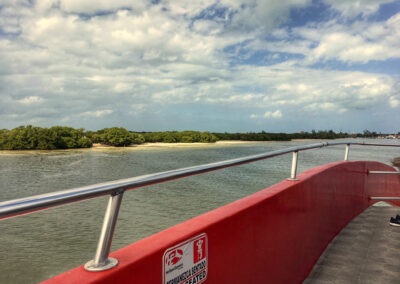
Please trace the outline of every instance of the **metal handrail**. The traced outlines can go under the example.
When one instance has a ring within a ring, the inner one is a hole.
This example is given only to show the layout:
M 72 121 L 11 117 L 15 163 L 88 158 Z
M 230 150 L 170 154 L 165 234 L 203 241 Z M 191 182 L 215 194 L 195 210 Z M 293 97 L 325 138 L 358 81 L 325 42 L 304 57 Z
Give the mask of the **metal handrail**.
M 292 168 L 289 180 L 296 180 L 297 164 L 298 152 L 308 150 L 330 146 L 346 145 L 346 151 L 344 160 L 348 161 L 350 145 L 400 147 L 400 144 L 384 144 L 353 142 L 326 142 L 288 148 L 240 158 L 207 164 L 184 168 L 124 179 L 66 190 L 6 201 L 0 203 L 0 219 L 8 218 L 19 215 L 34 212 L 56 206 L 106 195 L 111 195 L 106 212 L 100 237 L 94 260 L 90 261 L 85 266 L 86 269 L 92 271 L 99 271 L 111 268 L 117 265 L 118 261 L 108 257 L 109 252 L 123 193 L 128 190 L 164 182 L 226 168 L 270 158 L 290 153 L 293 153 Z
M 382 174 L 386 175 L 384 174 L 389 175 L 400 175 L 400 172 L 386 171 L 369 171 L 368 174 Z

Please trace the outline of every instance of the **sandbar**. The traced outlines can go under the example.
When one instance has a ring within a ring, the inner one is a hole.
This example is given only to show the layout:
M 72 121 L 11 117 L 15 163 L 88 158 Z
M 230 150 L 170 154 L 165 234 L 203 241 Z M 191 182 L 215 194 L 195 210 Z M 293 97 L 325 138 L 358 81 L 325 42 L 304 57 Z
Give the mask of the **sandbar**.
M 226 141 L 219 141 L 212 143 L 198 143 L 200 142 L 192 143 L 164 143 L 160 142 L 152 143 L 145 143 L 137 145 L 135 144 L 129 146 L 123 147 L 116 147 L 98 143 L 94 143 L 92 148 L 57 149 L 51 150 L 0 150 L 0 155 L 30 154 L 49 154 L 58 152 L 77 151 L 91 151 L 114 150 L 127 150 L 157 148 L 178 148 L 201 147 L 229 146 L 249 144 L 274 143 L 279 141 L 247 141 L 231 140 Z

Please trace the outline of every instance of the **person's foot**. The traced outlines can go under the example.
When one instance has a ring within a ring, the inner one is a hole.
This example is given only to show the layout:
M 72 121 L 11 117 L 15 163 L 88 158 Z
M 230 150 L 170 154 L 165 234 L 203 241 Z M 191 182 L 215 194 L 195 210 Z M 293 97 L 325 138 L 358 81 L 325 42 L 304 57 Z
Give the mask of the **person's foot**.
M 396 217 L 397 220 L 400 220 L 400 215 L 397 214 Z
M 398 220 L 397 217 L 398 216 L 400 215 L 397 215 L 396 218 L 391 217 L 389 225 L 390 224 L 392 226 L 400 227 L 400 217 Z

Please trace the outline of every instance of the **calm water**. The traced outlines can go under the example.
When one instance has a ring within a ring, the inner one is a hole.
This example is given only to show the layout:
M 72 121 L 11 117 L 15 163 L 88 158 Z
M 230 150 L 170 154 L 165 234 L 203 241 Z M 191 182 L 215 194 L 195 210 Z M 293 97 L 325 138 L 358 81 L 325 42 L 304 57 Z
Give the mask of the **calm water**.
M 212 145 L 201 147 L 134 149 L 91 150 L 61 151 L 0 155 L 0 201 L 60 190 L 107 181 L 218 161 L 305 144 L 319 142 L 275 142 L 253 143 L 225 146 Z M 291 154 L 237 167 L 143 188 L 128 192 L 124 196 L 112 247 L 112 252 L 140 239 L 198 215 L 263 189 L 286 178 L 290 174 Z M 103 197 L 0 221 L 0 283 L 35 283 L 85 263 L 93 257 L 101 225 L 107 199 Z M 323 164 L 343 159 L 345 146 L 339 146 L 308 151 L 299 153 L 299 172 Z M 400 155 L 400 149 L 393 148 L 353 146 L 350 151 L 350 159 L 375 160 L 389 164 L 392 158 Z M 365 142 L 400 143 L 394 140 L 369 140 Z

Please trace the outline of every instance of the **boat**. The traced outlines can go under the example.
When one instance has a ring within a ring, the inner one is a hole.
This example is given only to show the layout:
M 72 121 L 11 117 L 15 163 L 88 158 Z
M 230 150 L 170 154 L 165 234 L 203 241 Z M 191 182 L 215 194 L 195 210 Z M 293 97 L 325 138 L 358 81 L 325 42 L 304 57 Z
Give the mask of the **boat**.
M 136 177 L 8 201 L 0 202 L 0 218 L 4 219 L 86 199 L 110 195 L 94 259 L 83 265 L 47 280 L 42 283 L 145 283 L 184 284 L 213 283 L 302 283 L 310 274 L 323 253 L 342 230 L 370 207 L 383 201 L 394 206 L 400 206 L 400 173 L 398 169 L 382 163 L 373 161 L 350 161 L 349 156 L 350 147 L 400 147 L 400 144 L 381 144 L 350 142 L 327 142 L 289 148 L 215 163 Z M 124 194 L 133 189 L 262 160 L 286 154 L 293 155 L 290 177 L 275 185 L 172 227 L 111 253 L 110 248 L 121 202 Z M 345 145 L 344 160 L 319 166 L 298 174 L 297 169 L 299 152 L 326 147 Z M 389 221 L 377 219 L 382 224 Z

